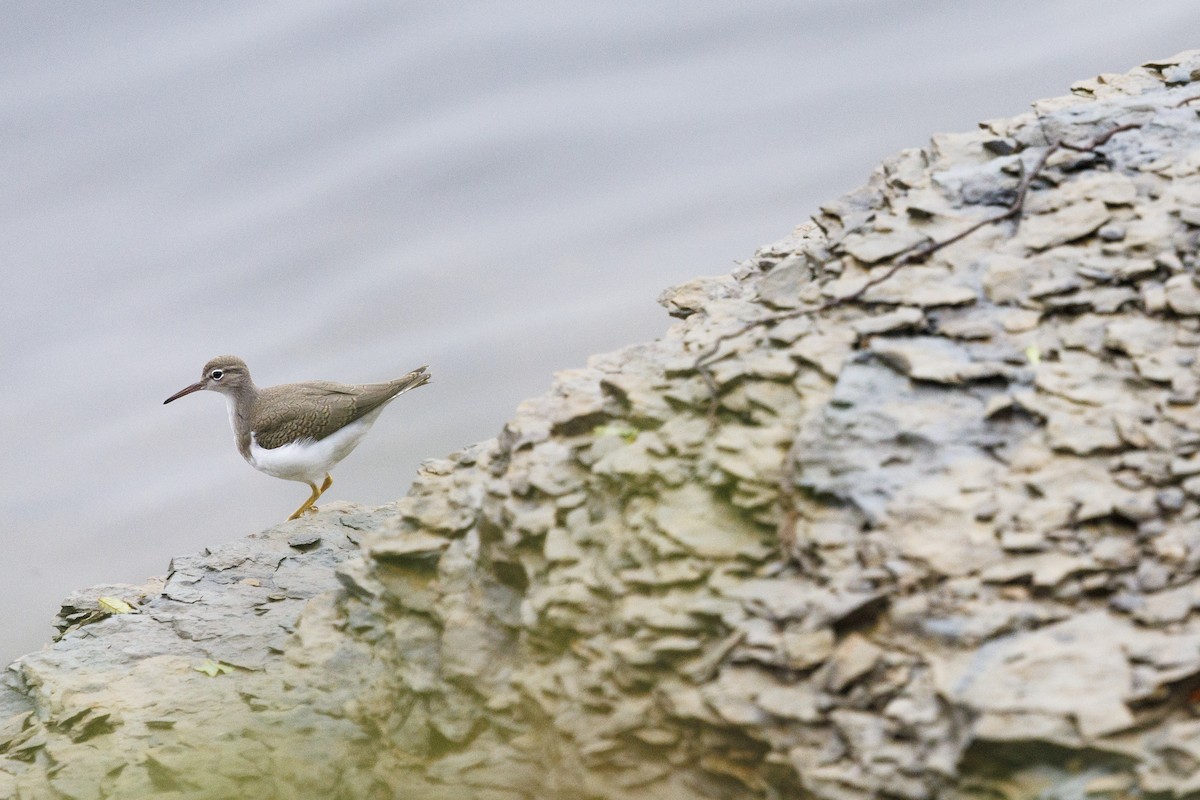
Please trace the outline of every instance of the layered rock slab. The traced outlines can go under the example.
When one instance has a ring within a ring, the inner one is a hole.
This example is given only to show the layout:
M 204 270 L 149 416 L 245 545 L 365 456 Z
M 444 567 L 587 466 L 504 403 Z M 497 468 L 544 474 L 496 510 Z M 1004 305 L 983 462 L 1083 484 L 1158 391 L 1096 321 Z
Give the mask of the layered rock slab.
M 339 694 L 317 684 L 302 685 L 292 676 L 299 663 L 282 655 L 296 644 L 300 614 L 318 615 L 310 600 L 338 589 L 335 567 L 357 553 L 361 529 L 382 524 L 394 510 L 368 511 L 334 503 L 322 516 L 289 524 L 172 561 L 168 576 L 141 586 L 107 585 L 76 593 L 66 600 L 57 622 L 61 629 L 57 642 L 10 665 L 0 686 L 0 735 L 5 758 L 0 763 L 0 797 L 241 797 L 254 785 L 271 787 L 261 797 L 318 796 L 335 791 L 342 765 L 363 733 L 358 727 L 331 717 L 326 707 L 339 702 Z M 276 786 L 273 776 L 289 776 Z

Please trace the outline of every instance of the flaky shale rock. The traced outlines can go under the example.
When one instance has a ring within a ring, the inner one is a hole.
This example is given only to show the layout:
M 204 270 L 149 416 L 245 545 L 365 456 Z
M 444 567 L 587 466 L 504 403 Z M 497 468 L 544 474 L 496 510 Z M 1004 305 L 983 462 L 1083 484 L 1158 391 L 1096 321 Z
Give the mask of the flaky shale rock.
M 662 303 L 680 320 L 660 340 L 591 359 L 586 368 L 559 374 L 550 393 L 523 404 L 498 438 L 424 465 L 408 497 L 377 511 L 343 506 L 176 563 L 161 585 L 102 588 L 70 598 L 58 642 L 11 665 L 0 698 L 0 796 L 39 798 L 151 797 L 540 798 L 1170 798 L 1200 798 L 1200 286 L 1200 50 L 1075 85 L 1070 96 L 1036 103 L 1032 113 L 933 141 L 885 161 L 864 185 L 724 277 L 699 280 L 666 292 Z

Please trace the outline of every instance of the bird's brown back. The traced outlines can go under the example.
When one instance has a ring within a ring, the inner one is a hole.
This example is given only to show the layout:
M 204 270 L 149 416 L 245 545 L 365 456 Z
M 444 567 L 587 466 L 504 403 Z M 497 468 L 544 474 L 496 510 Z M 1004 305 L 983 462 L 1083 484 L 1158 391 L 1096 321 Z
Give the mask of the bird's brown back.
M 320 440 L 385 404 L 403 392 L 423 385 L 431 379 L 425 366 L 398 379 L 385 383 L 350 385 L 324 381 L 315 381 L 269 387 L 260 391 L 251 415 L 251 429 L 258 445 L 267 449 L 273 449 L 299 439 Z

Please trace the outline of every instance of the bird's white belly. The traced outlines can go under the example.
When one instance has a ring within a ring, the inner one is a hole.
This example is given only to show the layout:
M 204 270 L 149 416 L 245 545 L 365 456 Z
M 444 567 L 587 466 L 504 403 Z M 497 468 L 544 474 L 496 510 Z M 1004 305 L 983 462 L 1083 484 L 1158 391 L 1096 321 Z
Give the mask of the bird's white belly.
M 310 439 L 297 441 L 272 449 L 267 449 L 258 445 L 252 432 L 248 461 L 255 468 L 274 477 L 302 482 L 317 483 L 339 462 L 355 448 L 366 434 L 377 417 L 382 408 L 351 423 L 321 440 Z

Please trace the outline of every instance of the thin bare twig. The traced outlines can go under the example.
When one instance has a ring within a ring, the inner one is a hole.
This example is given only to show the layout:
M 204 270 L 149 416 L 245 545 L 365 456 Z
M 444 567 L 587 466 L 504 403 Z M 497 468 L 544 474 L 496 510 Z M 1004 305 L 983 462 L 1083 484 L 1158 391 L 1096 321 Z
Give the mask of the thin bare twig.
M 1091 152 L 1107 143 L 1117 133 L 1140 128 L 1143 123 L 1129 123 L 1115 127 L 1080 144 L 1074 144 L 1061 140 L 1048 145 L 1039 156 L 1029 170 L 1023 170 L 1012 200 L 1003 211 L 975 222 L 957 233 L 943 240 L 921 242 L 893 256 L 896 260 L 889 267 L 847 294 L 831 298 L 818 304 L 772 315 L 747 323 L 735 330 L 719 335 L 705 351 L 697 356 L 694 366 L 710 392 L 710 404 L 707 416 L 710 427 L 715 427 L 719 401 L 719 389 L 709 367 L 719 356 L 721 347 L 725 342 L 739 337 L 758 327 L 819 313 L 859 300 L 870 290 L 888 280 L 905 267 L 923 262 L 939 251 L 966 238 L 982 228 L 1011 219 L 1019 222 L 1031 185 L 1041 174 L 1050 158 L 1062 148 L 1078 152 Z
M 905 266 L 926 259 L 935 252 L 963 239 L 986 226 L 1010 219 L 1019 223 L 1030 188 L 1052 156 L 1061 149 L 1083 152 L 1090 152 L 1102 146 L 1118 133 L 1142 127 L 1139 122 L 1115 127 L 1079 145 L 1072 144 L 1061 140 L 1046 147 L 1028 171 L 1023 171 L 1012 200 L 1004 211 L 970 225 L 947 239 L 918 246 L 901 255 L 886 271 L 849 294 L 832 299 L 812 308 L 782 314 L 744 326 L 740 333 L 744 333 L 760 324 L 772 324 L 776 321 L 826 309 L 861 298 L 870 288 L 888 279 Z M 800 438 L 797 434 L 786 454 L 781 469 L 779 484 L 780 519 L 777 532 L 785 553 L 794 549 L 796 543 L 794 530 L 801 513 L 795 498 L 800 487 L 796 474 Z M 710 425 L 714 423 L 718 400 L 715 390 L 715 384 L 707 374 L 704 379 L 714 391 L 709 410 Z M 717 347 L 713 346 L 703 357 L 710 359 L 716 355 Z M 698 358 L 697 367 L 703 375 L 707 368 Z M 740 332 L 727 335 L 720 340 L 731 338 Z

